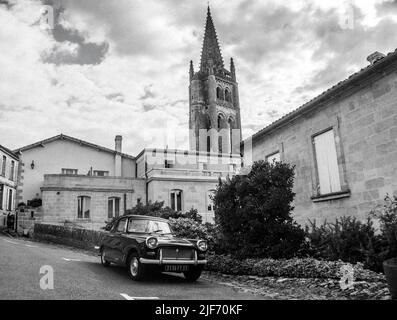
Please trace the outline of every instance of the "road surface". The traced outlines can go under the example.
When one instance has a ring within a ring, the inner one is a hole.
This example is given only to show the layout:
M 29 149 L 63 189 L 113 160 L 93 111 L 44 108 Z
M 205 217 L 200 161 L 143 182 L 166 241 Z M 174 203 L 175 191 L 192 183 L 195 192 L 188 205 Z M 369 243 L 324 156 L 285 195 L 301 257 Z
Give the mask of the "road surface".
M 88 299 L 93 300 L 110 300 L 119 299 L 123 300 L 178 299 L 200 300 L 205 299 L 213 300 L 234 299 L 262 299 L 263 297 L 236 291 L 232 288 L 215 282 L 200 279 L 195 283 L 187 283 L 182 276 L 175 274 L 164 274 L 150 278 L 144 282 L 135 282 L 129 279 L 125 268 L 114 266 L 106 268 L 101 265 L 97 256 L 86 252 L 67 247 L 12 238 L 0 234 L 0 300 L 36 299 L 42 300 L 53 299 L 82 300 Z M 44 266 L 51 266 L 54 272 L 53 289 L 43 290 L 40 286 L 40 279 L 48 275 L 47 272 L 40 274 L 40 269 Z

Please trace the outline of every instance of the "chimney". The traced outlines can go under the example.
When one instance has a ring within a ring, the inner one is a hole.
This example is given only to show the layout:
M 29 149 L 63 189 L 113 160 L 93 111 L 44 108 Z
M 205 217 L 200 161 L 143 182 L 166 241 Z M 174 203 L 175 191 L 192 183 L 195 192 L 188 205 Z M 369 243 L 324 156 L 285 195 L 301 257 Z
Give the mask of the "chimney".
M 382 59 L 386 56 L 384 54 L 377 51 L 373 53 L 367 57 L 367 61 L 369 61 L 371 65 L 373 65 L 381 59 Z
M 122 176 L 122 161 L 120 153 L 122 152 L 122 137 L 121 135 L 117 135 L 115 138 L 115 151 L 117 152 L 115 155 L 115 163 L 114 176 L 118 177 Z
M 115 138 L 115 151 L 120 152 L 121 154 L 122 150 L 122 137 L 121 135 L 117 135 Z

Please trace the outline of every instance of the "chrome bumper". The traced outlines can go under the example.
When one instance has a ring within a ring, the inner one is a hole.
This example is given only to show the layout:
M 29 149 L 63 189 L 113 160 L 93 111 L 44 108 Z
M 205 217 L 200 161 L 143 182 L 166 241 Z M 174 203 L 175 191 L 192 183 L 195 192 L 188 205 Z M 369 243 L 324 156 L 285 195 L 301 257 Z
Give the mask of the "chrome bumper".
M 139 259 L 140 263 L 144 264 L 159 265 L 203 265 L 207 263 L 207 260 L 198 260 L 197 255 L 197 251 L 194 251 L 194 260 L 177 260 L 163 259 L 162 254 L 162 250 L 160 249 L 159 255 L 159 259 L 149 259 L 141 258 Z
M 198 261 L 190 260 L 157 260 L 140 258 L 140 262 L 143 264 L 160 265 L 171 265 L 169 264 L 175 265 L 173 264 L 180 265 L 202 265 L 207 263 L 207 260 L 196 260 Z

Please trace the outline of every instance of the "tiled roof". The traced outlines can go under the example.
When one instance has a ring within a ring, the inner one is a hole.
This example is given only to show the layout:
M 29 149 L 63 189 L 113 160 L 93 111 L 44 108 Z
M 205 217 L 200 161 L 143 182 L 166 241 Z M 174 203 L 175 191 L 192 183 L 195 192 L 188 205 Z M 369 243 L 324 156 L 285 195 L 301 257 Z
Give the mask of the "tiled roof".
M 290 121 L 295 118 L 309 110 L 310 110 L 318 106 L 322 103 L 329 100 L 334 98 L 337 94 L 345 91 L 356 82 L 381 70 L 385 68 L 397 60 L 397 49 L 393 52 L 389 53 L 389 54 L 372 65 L 368 65 L 368 66 L 353 74 L 346 79 L 338 83 L 329 89 L 325 91 L 318 96 L 309 101 L 298 108 L 288 113 L 282 117 L 259 131 L 252 136 L 253 141 L 254 140 Z
M 62 134 L 55 136 L 26 146 L 15 150 L 12 152 L 17 153 L 22 152 L 28 150 L 38 147 L 57 140 L 68 140 L 82 145 L 113 154 L 118 154 L 124 157 L 132 159 L 136 158 L 132 156 L 127 154 L 121 153 L 111 149 L 91 143 Z

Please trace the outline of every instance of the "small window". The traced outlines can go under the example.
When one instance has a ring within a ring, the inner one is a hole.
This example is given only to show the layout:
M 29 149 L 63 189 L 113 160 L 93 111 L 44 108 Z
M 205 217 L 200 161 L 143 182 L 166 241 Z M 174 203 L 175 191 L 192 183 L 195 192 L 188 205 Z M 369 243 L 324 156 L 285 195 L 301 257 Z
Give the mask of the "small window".
M 13 190 L 11 189 L 9 189 L 8 200 L 7 209 L 8 211 L 12 211 L 13 207 Z
M 116 197 L 110 197 L 108 200 L 108 218 L 111 219 L 115 217 L 119 217 L 120 213 L 120 198 Z
M 274 153 L 266 157 L 266 161 L 270 163 L 279 162 L 280 162 L 280 154 L 281 153 L 277 152 L 275 153 Z
M 341 187 L 335 142 L 334 133 L 332 129 L 328 131 L 314 137 L 314 144 L 316 161 L 318 177 L 318 187 L 320 195 L 326 194 L 333 193 L 341 191 Z
M 94 176 L 109 176 L 109 171 L 105 171 L 95 170 L 93 172 Z
M 214 204 L 213 197 L 215 193 L 215 190 L 209 190 L 207 193 L 207 211 L 209 212 L 213 212 L 214 210 Z
M 2 163 L 1 176 L 5 177 L 6 168 L 6 164 L 7 160 L 6 156 L 3 156 L 2 161 Z
M 171 190 L 170 197 L 170 204 L 172 209 L 176 211 L 182 211 L 182 190 Z
M 211 152 L 211 138 L 208 134 L 207 139 L 207 152 Z
M 62 168 L 62 174 L 65 175 L 76 175 L 78 174 L 78 170 L 76 169 L 74 169 Z
M 10 171 L 9 180 L 14 181 L 15 171 L 15 161 L 11 161 L 11 166 Z
M 78 219 L 89 219 L 90 217 L 91 198 L 86 196 L 79 196 L 78 199 Z

